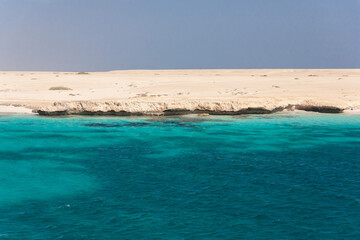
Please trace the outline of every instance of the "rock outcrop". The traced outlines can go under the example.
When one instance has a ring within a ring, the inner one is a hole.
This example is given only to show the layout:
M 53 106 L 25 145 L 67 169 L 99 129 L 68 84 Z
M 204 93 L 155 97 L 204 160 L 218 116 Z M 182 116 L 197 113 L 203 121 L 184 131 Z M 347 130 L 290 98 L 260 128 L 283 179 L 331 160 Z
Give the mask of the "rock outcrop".
M 34 108 L 34 111 L 41 115 L 53 116 L 60 115 L 94 115 L 129 116 L 140 116 L 144 115 L 149 116 L 167 116 L 174 115 L 197 114 L 224 115 L 259 114 L 268 114 L 285 110 L 300 110 L 325 113 L 341 113 L 345 108 L 312 102 L 305 102 L 299 103 L 295 102 L 267 101 L 263 103 L 255 101 L 198 101 L 194 100 L 190 101 L 170 101 L 166 102 L 154 101 L 135 100 L 129 101 L 87 101 L 65 102 L 54 102 L 53 104 Z

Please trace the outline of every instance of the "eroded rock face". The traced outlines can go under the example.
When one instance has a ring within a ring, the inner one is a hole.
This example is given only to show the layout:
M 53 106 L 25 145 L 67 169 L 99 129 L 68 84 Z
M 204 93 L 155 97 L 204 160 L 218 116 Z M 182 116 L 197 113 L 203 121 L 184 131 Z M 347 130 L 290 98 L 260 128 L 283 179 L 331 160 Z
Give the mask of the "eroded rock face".
M 296 109 L 300 110 L 327 113 L 340 113 L 345 109 L 340 107 L 325 105 L 321 103 L 307 102 L 300 103 L 296 102 L 266 101 L 262 103 L 254 101 L 192 101 L 186 101 L 182 102 L 178 101 L 159 102 L 143 101 L 108 101 L 98 102 L 89 101 L 67 102 L 56 102 L 50 105 L 40 107 L 33 110 L 41 115 L 53 116 L 60 115 L 103 115 L 116 116 L 139 116 L 143 115 L 152 116 L 163 116 L 193 114 L 228 115 L 255 114 L 268 114 L 281 111 L 285 109 L 290 110 Z
M 341 113 L 345 110 L 340 108 L 332 106 L 306 106 L 300 105 L 295 108 L 299 110 L 314 112 L 327 113 Z

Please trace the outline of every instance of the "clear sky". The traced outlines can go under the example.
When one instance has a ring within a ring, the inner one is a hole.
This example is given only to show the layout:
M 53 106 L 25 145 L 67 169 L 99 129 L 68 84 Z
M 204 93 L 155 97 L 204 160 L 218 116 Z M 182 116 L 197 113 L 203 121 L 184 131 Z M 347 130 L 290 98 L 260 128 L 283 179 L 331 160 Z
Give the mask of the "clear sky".
M 120 69 L 229 68 L 360 68 L 360 0 L 0 0 L 0 70 L 94 71 L 103 71 Z

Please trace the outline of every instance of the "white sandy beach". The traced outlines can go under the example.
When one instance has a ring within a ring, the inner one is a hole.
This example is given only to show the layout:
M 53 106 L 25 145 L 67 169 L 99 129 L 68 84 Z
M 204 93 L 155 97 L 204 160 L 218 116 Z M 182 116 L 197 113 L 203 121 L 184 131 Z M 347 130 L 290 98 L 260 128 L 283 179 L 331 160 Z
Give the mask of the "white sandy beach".
M 217 70 L 130 70 L 103 72 L 93 72 L 82 74 L 71 72 L 0 72 L 0 111 L 10 111 L 27 112 L 31 109 L 35 111 L 54 112 L 66 111 L 69 113 L 123 111 L 132 113 L 159 114 L 164 111 L 181 109 L 192 111 L 196 110 L 220 112 L 227 111 L 237 111 L 249 108 L 261 108 L 269 110 L 291 106 L 326 107 L 333 107 L 348 111 L 360 111 L 360 69 L 304 70 L 232 70 Z

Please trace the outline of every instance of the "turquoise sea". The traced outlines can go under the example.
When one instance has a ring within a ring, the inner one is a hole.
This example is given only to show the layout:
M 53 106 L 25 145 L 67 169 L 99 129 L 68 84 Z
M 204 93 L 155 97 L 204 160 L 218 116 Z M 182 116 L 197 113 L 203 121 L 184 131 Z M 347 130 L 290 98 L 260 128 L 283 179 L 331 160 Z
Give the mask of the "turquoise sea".
M 205 117 L 189 116 L 170 118 L 144 118 L 84 117 L 50 118 L 35 116 L 0 116 L 0 239 L 212 239 L 360 239 L 360 115 L 300 114 L 274 114 L 231 117 Z

